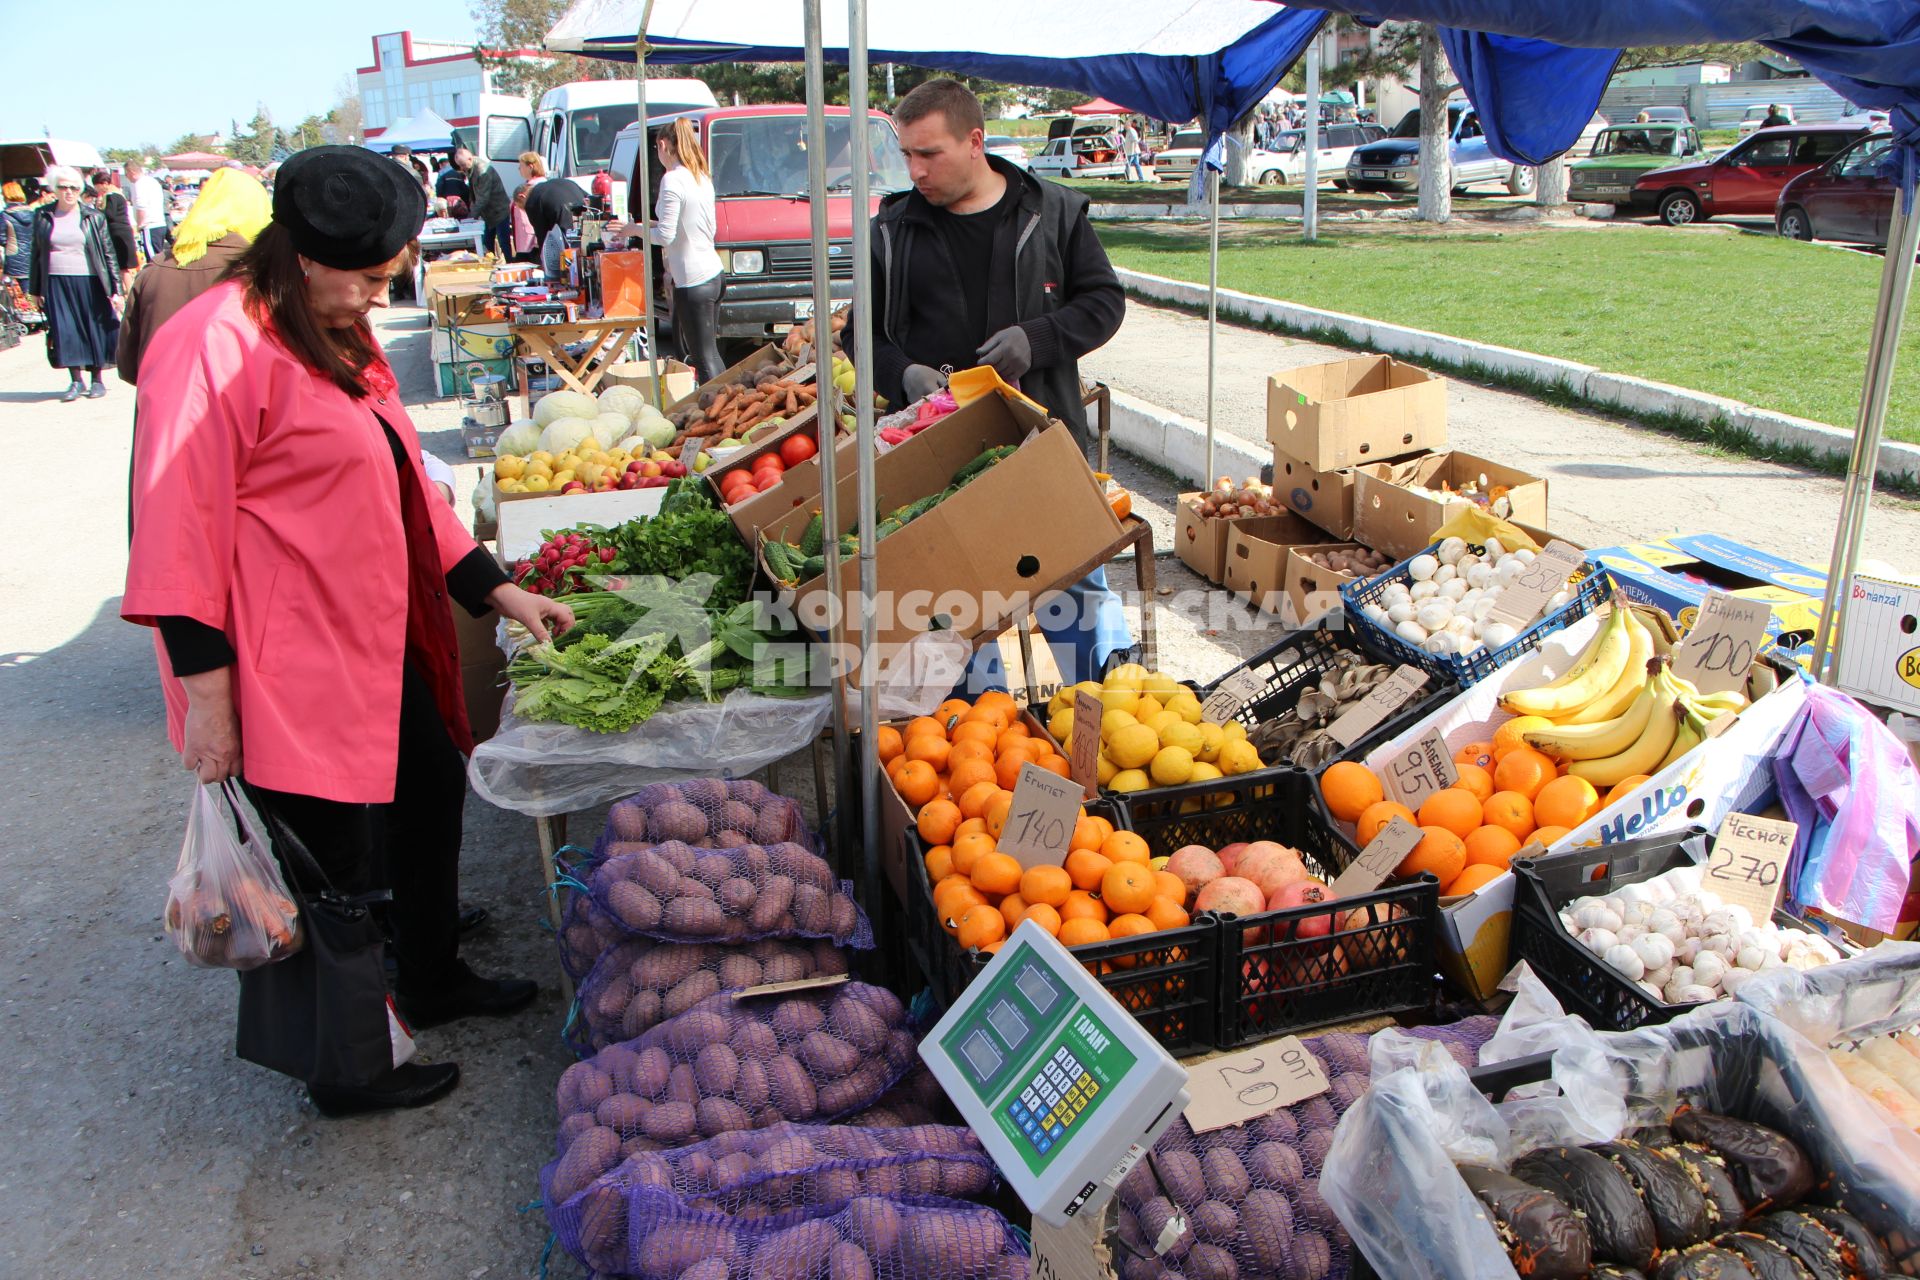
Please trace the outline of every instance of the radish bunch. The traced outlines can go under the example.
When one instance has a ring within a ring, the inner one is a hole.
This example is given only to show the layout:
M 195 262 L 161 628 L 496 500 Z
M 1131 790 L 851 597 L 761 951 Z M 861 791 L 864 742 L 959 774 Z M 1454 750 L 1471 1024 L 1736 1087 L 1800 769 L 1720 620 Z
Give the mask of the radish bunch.
M 552 597 L 590 589 L 584 578 L 585 573 L 612 572 L 618 552 L 612 547 L 596 547 L 592 540 L 581 532 L 564 531 L 550 534 L 532 558 L 515 562 L 512 572 L 512 580 L 528 592 Z

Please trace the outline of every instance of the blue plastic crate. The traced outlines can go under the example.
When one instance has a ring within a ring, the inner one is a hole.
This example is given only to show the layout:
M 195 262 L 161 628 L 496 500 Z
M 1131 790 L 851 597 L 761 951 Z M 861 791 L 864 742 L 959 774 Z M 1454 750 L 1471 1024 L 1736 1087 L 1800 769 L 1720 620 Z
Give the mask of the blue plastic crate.
M 1410 557 L 1377 577 L 1347 584 L 1340 589 L 1348 625 L 1364 638 L 1369 646 L 1392 660 L 1412 664 L 1435 675 L 1451 679 L 1464 689 L 1538 649 L 1545 637 L 1594 612 L 1612 594 L 1614 584 L 1606 572 L 1585 561 L 1571 600 L 1559 609 L 1544 615 L 1497 650 L 1480 649 L 1470 655 L 1436 655 L 1410 643 L 1363 613 L 1365 605 L 1377 603 L 1390 584 L 1411 582 Z M 1434 553 L 1437 544 L 1421 554 Z

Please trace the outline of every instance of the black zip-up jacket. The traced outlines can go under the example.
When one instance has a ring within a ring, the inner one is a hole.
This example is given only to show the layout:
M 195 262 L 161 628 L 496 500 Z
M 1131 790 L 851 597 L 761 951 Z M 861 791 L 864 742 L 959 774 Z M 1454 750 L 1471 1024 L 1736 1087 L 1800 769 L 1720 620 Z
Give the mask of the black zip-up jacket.
M 872 248 L 877 306 L 874 360 L 877 390 L 896 406 L 905 402 L 902 378 L 908 365 L 951 363 L 965 352 L 964 368 L 973 365 L 972 354 L 993 334 L 1017 322 L 1028 337 L 1034 365 L 1020 380 L 1021 390 L 1071 427 L 1084 444 L 1088 433 L 1076 360 L 1107 342 L 1119 328 L 1125 311 L 1125 293 L 1087 217 L 1088 198 L 1078 192 L 1034 177 L 996 156 L 987 160 L 1017 191 L 1017 210 L 996 232 L 994 261 L 1013 264 L 989 281 L 984 331 L 970 333 L 961 284 L 961 273 L 985 269 L 985 264 L 954 264 L 944 239 L 933 228 L 934 207 L 913 189 L 884 197 L 873 224 Z
M 118 261 L 106 215 L 93 207 L 82 204 L 77 206 L 81 219 L 84 248 L 91 277 L 101 285 L 104 294 L 110 298 L 120 293 Z M 53 221 L 56 205 L 48 204 L 37 211 L 33 226 L 28 291 L 31 296 L 44 297 L 47 288 L 46 281 L 49 274 Z

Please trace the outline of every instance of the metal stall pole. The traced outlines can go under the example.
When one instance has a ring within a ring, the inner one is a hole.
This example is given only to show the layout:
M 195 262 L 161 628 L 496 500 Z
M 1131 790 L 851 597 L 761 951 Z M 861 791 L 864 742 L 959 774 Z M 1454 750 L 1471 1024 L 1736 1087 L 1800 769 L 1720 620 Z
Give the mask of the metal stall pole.
M 1876 477 L 1877 463 L 1905 310 L 1914 272 L 1916 252 L 1920 252 L 1920 208 L 1915 207 L 1916 198 L 1895 193 L 1881 284 L 1876 309 L 1842 513 L 1829 568 L 1827 592 L 1814 643 L 1812 670 L 1816 677 L 1829 683 L 1839 667 L 1841 648 L 1845 641 L 1844 619 Z
M 876 688 L 873 671 L 877 626 L 875 594 L 877 589 L 875 439 L 872 358 L 872 282 L 870 204 L 872 141 L 867 115 L 869 83 L 866 0 L 848 0 L 848 90 L 851 178 L 853 289 L 850 342 L 854 350 L 858 481 L 858 539 L 860 644 L 858 678 L 861 706 L 860 782 L 863 789 L 879 777 Z M 870 795 L 862 802 L 863 898 L 870 912 L 876 909 L 881 893 L 879 808 Z
M 1210 200 L 1210 235 L 1208 301 L 1206 429 L 1205 472 L 1202 478 L 1204 488 L 1211 489 L 1214 479 L 1216 383 L 1217 363 L 1217 325 L 1220 181 L 1220 172 L 1208 169 L 1208 185 Z
M 642 274 L 642 304 L 647 356 L 653 374 L 651 382 L 655 408 L 664 411 L 663 370 L 659 351 L 653 310 L 652 253 L 649 227 L 651 203 L 650 142 L 647 130 L 646 57 L 647 44 L 645 34 L 655 0 L 645 0 L 635 42 L 635 55 L 638 121 L 640 133 L 636 164 L 635 182 L 638 195 L 638 216 L 642 227 L 641 246 L 645 256 Z
M 821 0 L 804 0 L 808 183 L 811 228 L 817 401 L 816 430 L 820 438 L 817 456 L 820 460 L 826 589 L 830 609 L 826 630 L 829 655 L 839 655 L 845 634 L 838 539 L 841 528 L 835 467 L 834 435 L 840 418 L 837 397 L 831 374 L 831 285 L 828 261 L 829 228 L 825 165 L 827 149 Z M 851 837 L 852 773 L 844 692 L 836 665 L 830 664 L 837 858 L 844 858 Z M 825 366 L 821 365 L 822 333 L 827 334 Z
M 1317 155 L 1320 135 L 1318 118 L 1319 112 L 1321 61 L 1319 33 L 1317 30 L 1307 45 L 1305 57 L 1305 92 L 1308 100 L 1304 123 L 1303 216 L 1303 239 L 1308 242 L 1316 241 L 1318 219 L 1317 192 L 1319 177 Z

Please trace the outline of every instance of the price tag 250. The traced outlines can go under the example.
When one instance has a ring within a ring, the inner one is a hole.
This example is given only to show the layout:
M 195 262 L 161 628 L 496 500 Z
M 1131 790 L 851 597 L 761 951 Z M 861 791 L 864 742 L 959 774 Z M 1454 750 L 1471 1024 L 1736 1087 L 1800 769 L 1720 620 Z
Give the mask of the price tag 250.
M 1245 1122 L 1326 1091 L 1330 1084 L 1323 1068 L 1297 1037 L 1287 1036 L 1252 1048 L 1197 1064 L 1189 1070 L 1190 1101 L 1184 1114 L 1194 1132 L 1205 1132 Z
M 998 844 L 999 850 L 1013 856 L 1024 868 L 1039 865 L 1060 865 L 1067 853 L 1085 790 L 1079 783 L 1029 763 L 1021 769 Z
M 1556 540 L 1537 553 L 1533 561 L 1496 597 L 1490 615 L 1500 618 L 1517 629 L 1523 629 L 1532 623 L 1552 597 L 1567 587 L 1568 580 L 1584 561 L 1583 553 L 1568 544 Z

